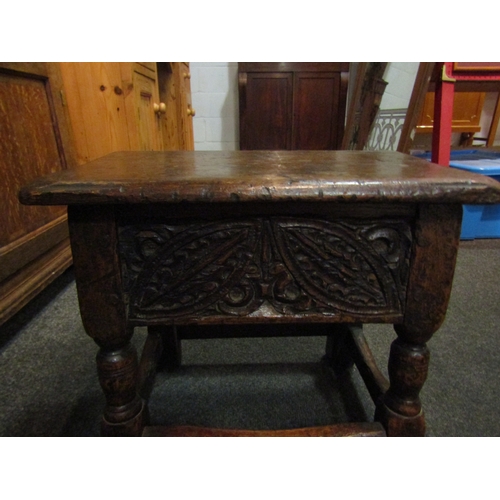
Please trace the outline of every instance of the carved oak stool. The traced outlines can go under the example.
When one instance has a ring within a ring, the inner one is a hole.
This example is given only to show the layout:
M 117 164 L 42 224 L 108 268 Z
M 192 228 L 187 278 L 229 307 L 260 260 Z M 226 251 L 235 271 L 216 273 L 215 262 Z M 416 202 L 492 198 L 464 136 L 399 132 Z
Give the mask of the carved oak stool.
M 328 151 L 238 151 L 232 152 L 117 152 L 81 167 L 40 179 L 22 190 L 19 197 L 24 204 L 68 205 L 68 219 L 80 308 L 84 327 L 100 348 L 97 357 L 98 376 L 107 401 L 102 420 L 103 435 L 291 435 L 386 434 L 390 436 L 425 435 L 425 423 L 419 395 L 427 374 L 429 354 L 426 344 L 446 316 L 461 228 L 462 204 L 500 203 L 500 184 L 490 178 L 442 167 L 400 153 Z M 247 328 L 269 324 L 299 328 L 306 324 L 328 329 L 327 356 L 337 373 L 356 363 L 376 405 L 375 423 L 268 432 L 209 430 L 186 428 L 147 431 L 147 397 L 164 341 L 169 364 L 179 362 L 177 328 L 237 326 L 243 336 Z M 397 334 L 388 359 L 389 381 L 377 370 L 359 325 L 365 323 L 392 323 Z M 130 341 L 135 326 L 148 326 L 149 334 L 140 363 Z

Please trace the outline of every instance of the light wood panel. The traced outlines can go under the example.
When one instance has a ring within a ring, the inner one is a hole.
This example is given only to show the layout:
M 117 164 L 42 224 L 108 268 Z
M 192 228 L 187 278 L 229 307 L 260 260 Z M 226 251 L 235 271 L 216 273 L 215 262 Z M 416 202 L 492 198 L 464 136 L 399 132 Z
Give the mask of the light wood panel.
M 163 129 L 174 132 L 170 149 L 194 149 L 192 129 L 192 115 L 185 112 L 190 106 L 189 63 L 173 63 L 177 71 L 175 83 L 162 108 L 160 100 L 157 63 L 140 63 L 96 62 L 82 63 L 64 62 L 60 63 L 0 63 L 0 171 L 2 178 L 0 185 L 0 306 L 0 323 L 10 317 L 72 263 L 67 239 L 68 233 L 65 207 L 27 207 L 20 204 L 17 197 L 20 188 L 40 176 L 94 160 L 115 151 L 165 149 Z M 182 106 L 185 115 L 179 114 Z
M 126 62 L 82 63 L 67 62 L 61 64 L 65 88 L 65 98 L 71 120 L 78 157 L 78 163 L 83 164 L 116 151 L 139 150 L 165 150 L 194 149 L 192 114 L 189 80 L 189 63 Z
M 77 155 L 78 164 L 82 164 L 105 155 L 111 152 L 130 149 L 129 126 L 125 105 L 125 98 L 132 90 L 123 86 L 120 63 L 60 63 L 61 71 L 64 80 L 65 102 L 68 107 Z
M 479 92 L 470 93 L 458 92 L 454 96 L 453 105 L 452 132 L 477 132 L 481 131 L 480 120 L 485 98 L 485 93 Z M 424 133 L 429 133 L 433 131 L 435 92 L 427 92 L 423 109 L 417 127 L 417 132 Z

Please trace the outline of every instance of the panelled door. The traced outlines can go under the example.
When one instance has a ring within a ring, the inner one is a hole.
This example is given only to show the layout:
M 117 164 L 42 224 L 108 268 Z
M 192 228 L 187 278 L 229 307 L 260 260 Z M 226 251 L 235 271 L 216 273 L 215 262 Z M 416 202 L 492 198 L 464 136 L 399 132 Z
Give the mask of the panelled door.
M 240 145 L 241 150 L 315 150 L 340 149 L 342 142 L 346 106 L 349 63 L 239 63 Z
M 0 279 L 0 324 L 9 318 L 71 264 L 71 254 L 69 246 L 65 207 L 24 206 L 18 202 L 19 188 L 38 177 L 73 166 L 74 160 L 62 90 L 62 82 L 58 65 L 49 63 L 1 63 L 0 68 Z

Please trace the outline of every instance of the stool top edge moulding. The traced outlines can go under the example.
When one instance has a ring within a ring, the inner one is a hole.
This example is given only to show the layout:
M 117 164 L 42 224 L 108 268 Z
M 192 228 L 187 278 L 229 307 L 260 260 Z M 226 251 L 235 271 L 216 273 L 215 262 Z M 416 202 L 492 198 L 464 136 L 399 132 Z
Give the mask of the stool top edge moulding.
M 477 204 L 500 203 L 500 183 L 486 176 L 438 166 L 422 159 L 396 152 L 342 151 L 209 151 L 130 152 L 113 153 L 73 169 L 56 173 L 37 180 L 21 189 L 19 197 L 23 204 L 41 205 L 183 203 L 289 202 L 414 203 L 460 203 Z

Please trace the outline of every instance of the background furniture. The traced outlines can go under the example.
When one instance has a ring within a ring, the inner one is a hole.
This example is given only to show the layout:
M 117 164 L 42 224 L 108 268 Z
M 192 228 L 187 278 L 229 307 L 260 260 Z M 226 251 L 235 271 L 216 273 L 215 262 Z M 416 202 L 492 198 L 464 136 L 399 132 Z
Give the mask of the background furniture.
M 75 169 L 40 179 L 21 190 L 20 199 L 27 204 L 68 205 L 70 229 L 81 315 L 85 329 L 100 347 L 97 359 L 98 375 L 107 401 L 101 428 L 104 435 L 228 435 L 226 431 L 191 429 L 147 429 L 147 398 L 161 354 L 162 340 L 173 351 L 177 326 L 210 327 L 217 325 L 243 325 L 241 332 L 269 323 L 299 329 L 301 324 L 314 324 L 317 328 L 304 330 L 305 335 L 328 329 L 327 359 L 338 374 L 355 362 L 376 405 L 375 426 L 330 426 L 293 432 L 300 435 L 380 434 L 381 424 L 388 436 L 425 435 L 425 419 L 418 395 L 428 374 L 429 352 L 426 344 L 444 320 L 451 289 L 460 233 L 462 204 L 500 203 L 500 185 L 494 180 L 454 169 L 443 169 L 424 160 L 396 153 L 305 151 L 286 152 L 239 151 L 231 152 L 118 152 Z M 391 345 L 388 382 L 377 368 L 357 323 L 393 323 L 398 338 Z M 149 333 L 140 362 L 130 340 L 135 326 L 148 326 Z
M 414 133 L 419 130 L 426 130 L 432 123 L 433 141 L 432 145 L 433 161 L 444 166 L 448 166 L 451 147 L 451 135 L 453 130 L 464 132 L 463 127 L 471 130 L 465 130 L 469 134 L 477 131 L 481 111 L 484 101 L 484 92 L 494 92 L 498 94 L 486 142 L 486 146 L 492 146 L 495 138 L 500 117 L 500 68 L 499 63 L 420 63 L 409 105 L 405 122 L 398 146 L 398 151 L 408 153 L 412 146 Z M 433 111 L 430 110 L 432 97 L 428 92 L 435 92 Z
M 459 92 L 454 97 L 451 127 L 452 133 L 461 133 L 461 138 L 460 145 L 468 146 L 472 144 L 474 134 L 481 131 L 481 126 L 480 121 L 486 94 L 483 92 Z M 435 92 L 427 92 L 422 112 L 416 128 L 416 133 L 433 133 L 434 125 Z
M 2 176 L 0 187 L 0 223 L 2 230 L 0 241 L 0 324 L 13 315 L 35 295 L 71 264 L 65 207 L 41 207 L 27 211 L 17 200 L 17 193 L 22 185 L 41 175 L 85 163 L 115 151 L 128 150 L 190 150 L 194 149 L 189 63 L 128 63 L 1 63 L 0 68 L 0 169 Z
M 462 90 L 468 90 L 473 89 L 477 91 L 481 90 L 485 91 L 489 88 L 500 92 L 500 63 L 437 63 L 438 72 L 435 79 L 436 87 L 435 120 L 432 149 L 432 161 L 444 166 L 449 166 L 451 146 L 451 130 L 455 85 L 462 82 Z M 498 102 L 495 115 L 498 115 Z
M 353 84 L 349 91 L 349 104 L 344 134 L 342 140 L 342 145 L 341 149 L 356 150 L 363 150 L 366 146 L 373 126 L 375 121 L 385 88 L 387 84 L 383 79 L 384 72 L 387 66 L 386 62 L 362 63 L 350 63 L 350 69 L 351 73 L 350 77 Z
M 66 212 L 65 207 L 38 207 L 30 210 L 19 204 L 17 194 L 21 186 L 41 175 L 64 170 L 69 166 L 75 166 L 74 154 L 69 128 L 67 110 L 62 102 L 63 82 L 57 63 L 1 63 L 0 68 L 0 175 L 0 283 L 0 325 L 13 315 L 50 282 L 62 273 L 71 263 Z
M 65 99 L 72 126 L 78 163 L 82 164 L 115 151 L 134 150 L 194 150 L 192 118 L 194 114 L 191 103 L 189 64 L 181 62 L 145 63 L 106 63 L 60 63 L 65 91 Z
M 340 149 L 344 129 L 349 63 L 238 63 L 239 81 L 240 150 L 313 150 Z

